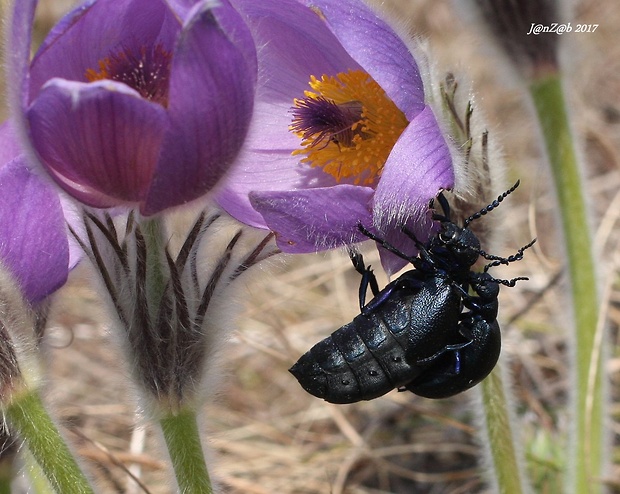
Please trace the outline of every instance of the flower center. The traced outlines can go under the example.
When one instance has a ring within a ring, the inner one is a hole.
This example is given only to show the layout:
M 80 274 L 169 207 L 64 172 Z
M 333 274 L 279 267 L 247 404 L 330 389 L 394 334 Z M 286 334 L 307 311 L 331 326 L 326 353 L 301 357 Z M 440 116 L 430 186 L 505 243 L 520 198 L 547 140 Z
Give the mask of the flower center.
M 123 50 L 109 55 L 98 62 L 98 71 L 94 69 L 88 69 L 84 75 L 89 82 L 106 79 L 121 82 L 134 89 L 144 98 L 160 104 L 166 108 L 168 101 L 169 79 L 172 55 L 160 43 L 148 48 L 142 47 L 138 54 Z
M 293 155 L 303 154 L 302 163 L 321 168 L 339 182 L 352 178 L 353 183 L 367 185 L 376 183 L 391 150 L 408 123 L 406 117 L 389 98 L 381 87 L 365 72 L 357 70 L 331 76 L 323 75 L 320 80 L 312 75 L 309 83 L 313 91 L 305 91 L 304 98 L 294 100 L 292 111 L 293 119 L 289 129 L 301 138 L 302 149 L 294 150 Z

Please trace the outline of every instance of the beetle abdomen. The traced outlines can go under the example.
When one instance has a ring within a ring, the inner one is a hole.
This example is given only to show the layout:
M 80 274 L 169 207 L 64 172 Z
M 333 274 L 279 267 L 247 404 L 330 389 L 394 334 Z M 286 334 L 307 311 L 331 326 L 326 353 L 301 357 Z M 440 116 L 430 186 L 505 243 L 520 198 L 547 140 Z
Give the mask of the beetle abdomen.
M 407 364 L 404 347 L 407 343 L 407 330 L 410 316 L 401 313 L 399 327 L 389 327 L 379 314 L 373 313 L 368 315 L 358 315 L 352 322 L 345 325 L 317 344 L 299 359 L 289 371 L 295 376 L 306 391 L 331 403 L 351 403 L 363 400 L 371 400 L 413 380 L 421 372 L 418 366 Z M 400 311 L 410 312 L 405 306 L 399 306 Z

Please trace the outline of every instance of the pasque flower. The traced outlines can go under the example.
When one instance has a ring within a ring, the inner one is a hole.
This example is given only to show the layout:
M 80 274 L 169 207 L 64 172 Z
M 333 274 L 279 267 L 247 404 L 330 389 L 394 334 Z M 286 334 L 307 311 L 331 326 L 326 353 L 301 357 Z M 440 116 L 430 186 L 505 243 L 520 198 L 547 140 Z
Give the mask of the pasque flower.
M 81 208 L 80 229 L 70 224 L 71 235 L 94 265 L 111 309 L 112 323 L 119 336 L 136 388 L 141 390 L 145 412 L 159 422 L 181 492 L 212 492 L 195 418 L 208 394 L 211 360 L 224 333 L 216 328 L 212 300 L 215 294 L 265 256 L 270 233 L 233 266 L 228 266 L 242 231 L 235 232 L 221 257 L 213 259 L 213 272 L 205 271 L 205 261 L 199 254 L 201 242 L 212 236 L 205 231 L 217 218 L 202 213 L 178 250 L 174 249 L 175 235 L 165 226 L 173 214 L 162 210 L 196 199 L 212 189 L 233 162 L 247 131 L 252 110 L 257 71 L 256 54 L 252 37 L 238 13 L 228 3 L 208 0 L 185 5 L 177 0 L 90 0 L 67 15 L 50 33 L 29 65 L 29 43 L 35 0 L 15 2 L 9 40 L 12 100 L 17 102 L 12 113 L 21 143 L 32 162 L 40 164 L 62 189 L 89 207 Z M 56 489 L 60 492 L 91 492 L 80 486 Z
M 381 230 L 384 237 L 410 253 L 413 249 L 412 242 L 404 238 L 400 230 L 405 223 L 422 240 L 427 238 L 432 224 L 427 215 L 428 203 L 440 189 L 454 186 L 451 155 L 434 114 L 426 102 L 421 74 L 411 51 L 401 37 L 369 7 L 359 0 L 315 0 L 304 2 L 292 0 L 230 0 L 250 27 L 259 51 L 259 79 L 253 118 L 247 140 L 218 198 L 221 205 L 236 218 L 254 226 L 267 227 L 276 232 L 279 247 L 286 252 L 309 252 L 365 239 L 357 228 L 358 223 Z M 383 251 L 382 260 L 387 271 L 395 271 L 405 262 Z
M 235 11 L 224 3 L 209 1 L 198 2 L 183 18 L 165 0 L 91 0 L 69 13 L 48 35 L 28 68 L 27 64 L 32 15 L 37 1 L 27 0 L 16 3 L 12 35 L 11 86 L 19 95 L 22 132 L 47 171 L 66 192 L 87 205 L 101 208 L 122 205 L 138 206 L 145 216 L 198 198 L 209 191 L 226 171 L 237 153 L 246 133 L 252 109 L 256 72 L 255 50 L 250 34 Z
M 166 215 L 148 216 L 196 198 L 212 188 L 231 163 L 240 146 L 250 121 L 256 77 L 256 55 L 252 37 L 240 16 L 229 4 L 211 1 L 194 2 L 191 6 L 156 0 L 94 0 L 68 14 L 47 37 L 28 69 L 25 64 L 32 15 L 36 1 L 15 4 L 13 21 L 14 73 L 13 87 L 20 86 L 22 106 L 13 114 L 21 122 L 22 142 L 31 144 L 32 150 L 59 185 L 85 204 L 99 208 L 114 206 L 139 206 L 142 216 L 132 211 L 120 232 L 113 224 L 124 220 L 115 213 L 85 209 L 80 219 L 83 232 L 71 226 L 71 233 L 94 264 L 109 295 L 118 324 L 127 341 L 128 359 L 134 366 L 136 381 L 151 395 L 171 406 L 186 401 L 187 388 L 194 388 L 206 360 L 206 341 L 210 336 L 203 321 L 216 281 L 204 280 L 197 267 L 189 268 L 204 232 L 199 221 L 190 234 L 181 258 L 175 259 L 168 250 L 170 235 L 164 226 Z M 181 283 L 182 276 L 189 276 L 192 293 Z M 196 298 L 204 302 L 198 307 L 192 306 Z

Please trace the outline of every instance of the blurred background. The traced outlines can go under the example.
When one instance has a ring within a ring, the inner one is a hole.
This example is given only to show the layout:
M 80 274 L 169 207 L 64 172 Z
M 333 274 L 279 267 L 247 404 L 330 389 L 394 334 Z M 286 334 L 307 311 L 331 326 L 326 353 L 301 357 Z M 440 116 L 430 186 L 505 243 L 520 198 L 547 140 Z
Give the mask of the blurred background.
M 348 405 L 331 405 L 306 394 L 287 370 L 301 354 L 357 314 L 359 278 L 343 250 L 308 256 L 278 256 L 255 269 L 261 274 L 241 278 L 236 284 L 237 317 L 221 357 L 223 376 L 214 400 L 206 406 L 205 443 L 212 453 L 211 472 L 226 493 L 287 494 L 487 493 L 483 479 L 484 458 L 476 438 L 476 394 L 473 390 L 450 399 L 435 401 L 396 391 L 374 401 Z M 564 453 L 562 446 L 571 425 L 564 409 L 571 384 L 566 357 L 566 341 L 571 323 L 566 293 L 562 251 L 558 248 L 554 201 L 534 117 L 525 94 L 477 29 L 448 0 L 386 0 L 380 5 L 408 26 L 412 35 L 426 39 L 438 73 L 454 72 L 464 88 L 473 88 L 475 113 L 489 131 L 491 140 L 503 148 L 508 165 L 504 183 L 499 183 L 490 200 L 519 178 L 522 185 L 504 204 L 504 219 L 497 234 L 501 242 L 493 254 L 510 255 L 535 236 L 539 240 L 521 262 L 494 271 L 500 277 L 528 276 L 531 280 L 501 291 L 499 320 L 502 328 L 504 359 L 514 387 L 516 429 L 523 440 L 528 470 L 538 492 L 555 493 Z M 46 342 L 49 370 L 47 399 L 102 493 L 169 493 L 168 468 L 157 438 L 140 416 L 106 320 L 87 266 L 80 266 L 55 298 Z M 606 370 L 613 400 L 609 410 L 610 463 L 614 463 L 603 480 L 620 493 L 620 469 L 614 459 L 618 457 L 620 360 L 617 349 L 620 302 L 618 275 L 620 187 L 620 5 L 614 0 L 586 0 L 574 3 L 574 22 L 600 24 L 594 33 L 564 33 L 562 40 L 567 92 L 574 128 L 585 162 L 596 257 L 601 277 L 601 306 L 608 328 L 604 341 L 611 355 Z M 38 41 L 74 2 L 67 0 L 42 0 L 37 15 Z M 366 260 L 378 268 L 378 257 L 368 245 Z

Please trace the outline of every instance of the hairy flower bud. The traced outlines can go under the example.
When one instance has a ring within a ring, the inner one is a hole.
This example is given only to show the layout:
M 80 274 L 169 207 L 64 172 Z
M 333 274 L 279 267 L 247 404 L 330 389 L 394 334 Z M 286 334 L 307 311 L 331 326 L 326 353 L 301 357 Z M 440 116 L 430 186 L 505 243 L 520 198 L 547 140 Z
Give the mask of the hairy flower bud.
M 84 212 L 86 238 L 75 235 L 94 265 L 109 297 L 115 326 L 120 330 L 121 341 L 135 381 L 142 391 L 146 409 L 153 413 L 173 414 L 184 408 L 194 409 L 204 397 L 204 381 L 210 362 L 215 355 L 221 341 L 219 327 L 214 322 L 219 316 L 215 300 L 222 290 L 247 269 L 275 252 L 267 246 L 273 235 L 269 234 L 242 256 L 235 255 L 235 247 L 239 244 L 244 231 L 237 228 L 221 247 L 211 242 L 213 235 L 205 235 L 219 229 L 214 223 L 221 223 L 219 214 L 208 216 L 202 212 L 177 250 L 171 248 L 170 236 L 165 230 L 160 218 L 139 221 L 131 213 L 122 227 L 110 215 Z M 208 236 L 209 255 L 205 256 L 201 245 Z
M 455 162 L 456 183 L 453 190 L 444 192 L 449 198 L 452 219 L 460 224 L 468 217 L 495 197 L 497 191 L 504 188 L 503 178 L 506 166 L 504 158 L 497 144 L 490 142 L 489 133 L 485 126 L 485 120 L 479 109 L 474 106 L 472 93 L 460 85 L 454 74 L 448 73 L 438 85 L 438 98 L 442 102 L 444 119 L 450 128 L 449 134 L 461 151 L 461 160 Z M 498 218 L 502 215 L 493 215 L 483 222 L 472 223 L 470 227 L 483 244 L 492 246 Z
M 529 79 L 542 77 L 546 74 L 556 72 L 558 68 L 558 44 L 561 32 L 554 31 L 553 26 L 563 26 L 560 10 L 555 0 L 474 0 L 470 2 L 477 17 L 520 73 Z

